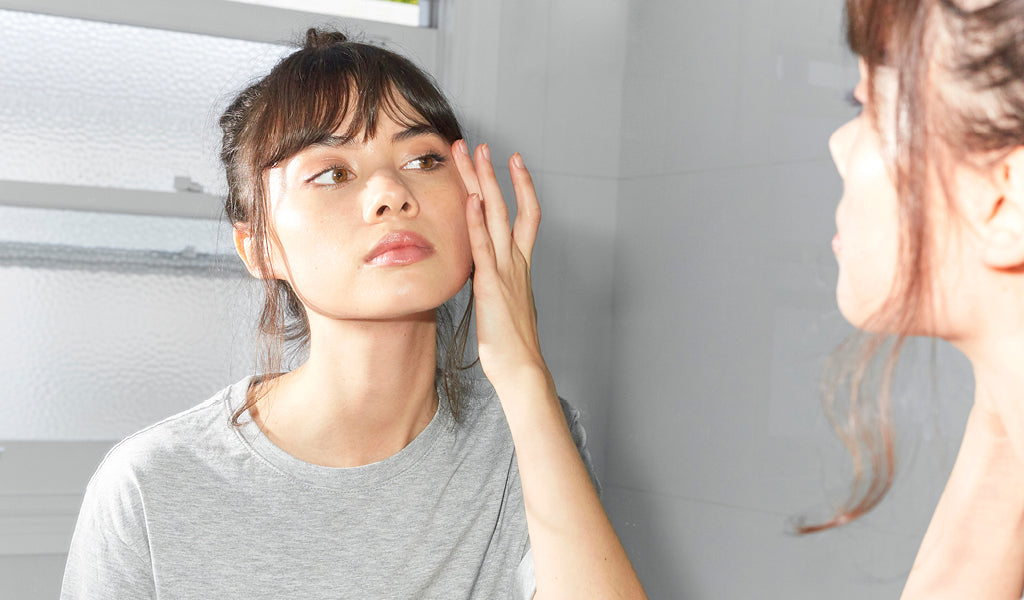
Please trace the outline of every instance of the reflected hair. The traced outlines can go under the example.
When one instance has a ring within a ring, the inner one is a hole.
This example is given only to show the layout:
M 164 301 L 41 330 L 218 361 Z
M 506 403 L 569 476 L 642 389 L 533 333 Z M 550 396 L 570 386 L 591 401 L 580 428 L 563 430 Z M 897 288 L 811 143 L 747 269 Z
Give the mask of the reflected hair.
M 308 349 L 310 331 L 305 309 L 294 289 L 285 281 L 274 278 L 269 262 L 269 239 L 274 233 L 269 221 L 269 204 L 265 176 L 267 171 L 307 147 L 328 140 L 350 118 L 344 137 L 365 142 L 376 135 L 382 115 L 406 127 L 425 127 L 437 133 L 450 144 L 463 137 L 457 118 L 433 79 L 407 59 L 383 48 L 351 40 L 341 32 L 312 28 L 307 31 L 302 46 L 281 60 L 270 73 L 241 91 L 218 120 L 222 131 L 221 160 L 226 172 L 228 191 L 225 203 L 226 215 L 234 226 L 248 228 L 252 239 L 251 249 L 265 292 L 256 330 L 256 373 L 244 403 L 230 418 L 237 427 L 240 417 L 266 394 L 267 386 L 256 385 L 261 376 L 272 376 Z M 456 326 L 453 317 L 456 302 L 454 298 L 437 309 L 437 372 L 435 380 L 439 393 L 457 421 L 468 388 L 463 365 L 473 300 L 469 299 Z
M 848 496 L 830 518 L 817 523 L 801 523 L 797 530 L 804 534 L 847 524 L 874 508 L 891 488 L 896 468 L 895 435 L 891 414 L 891 384 L 905 338 L 931 326 L 936 299 L 932 259 L 934 248 L 928 221 L 937 202 L 944 202 L 946 210 L 956 213 L 949 176 L 953 164 L 991 165 L 1024 142 L 1024 0 L 847 0 L 845 10 L 847 41 L 852 51 L 867 62 L 868 118 L 879 132 L 891 132 L 893 151 L 889 161 L 898 197 L 899 247 L 897 276 L 888 297 L 862 328 L 866 330 L 845 341 L 832 356 L 823 381 L 823 402 L 827 416 L 852 458 L 853 474 Z M 880 114 L 875 75 L 880 67 L 892 67 L 898 76 L 892 110 Z M 936 191 L 927 184 L 932 176 L 939 184 Z

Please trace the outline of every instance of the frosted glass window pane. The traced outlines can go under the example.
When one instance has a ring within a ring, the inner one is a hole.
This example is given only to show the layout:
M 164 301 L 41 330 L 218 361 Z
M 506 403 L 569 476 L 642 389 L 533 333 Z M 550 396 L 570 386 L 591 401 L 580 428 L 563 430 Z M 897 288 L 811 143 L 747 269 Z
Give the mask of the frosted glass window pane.
M 210 193 L 223 193 L 224 185 L 217 157 L 219 138 L 217 117 L 236 92 L 256 77 L 266 73 L 289 49 L 285 46 L 26 13 L 0 10 L 0 52 L 4 58 L 0 63 L 0 179 L 172 191 L 174 176 L 189 176 Z
M 260 291 L 234 254 L 229 225 L 221 221 L 13 207 L 0 207 L 0 334 L 0 440 L 114 440 L 197 403 L 224 386 L 252 372 L 252 332 Z
M 223 254 L 233 258 L 232 262 L 240 263 L 235 253 L 230 225 L 224 220 L 219 221 L 203 219 L 128 215 L 109 213 L 0 206 L 0 242 L 14 242 L 71 245 L 76 246 L 180 252 L 189 248 L 198 253 Z
M 252 286 L 246 279 L 188 275 L 0 267 L 0 305 L 0 440 L 115 440 L 205 399 L 222 387 L 252 372 L 250 330 L 252 315 L 247 300 Z

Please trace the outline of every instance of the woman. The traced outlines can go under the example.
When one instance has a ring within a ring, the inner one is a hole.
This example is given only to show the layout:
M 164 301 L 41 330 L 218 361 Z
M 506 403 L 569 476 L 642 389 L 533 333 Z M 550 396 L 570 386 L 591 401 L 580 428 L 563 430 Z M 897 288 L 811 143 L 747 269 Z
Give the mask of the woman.
M 845 187 L 836 213 L 837 233 L 833 242 L 840 269 L 836 295 L 841 312 L 855 326 L 874 334 L 861 358 L 839 374 L 852 380 L 850 411 L 835 420 L 854 455 L 857 476 L 851 499 L 833 520 L 808 531 L 843 524 L 868 510 L 881 499 L 892 481 L 893 455 L 891 433 L 886 422 L 887 396 L 882 393 L 882 411 L 860 403 L 869 357 L 884 348 L 887 335 L 897 340 L 883 365 L 883 380 L 889 380 L 901 342 L 907 335 L 929 335 L 949 340 L 970 359 L 975 372 L 976 394 L 959 455 L 906 584 L 903 598 L 1020 598 L 1024 579 L 1024 148 L 1024 0 L 846 0 L 850 48 L 860 56 L 861 80 L 854 92 L 864 111 L 833 134 L 829 147 Z
M 262 376 L 247 378 L 195 408 L 129 437 L 109 453 L 89 485 L 69 557 L 62 597 L 435 598 L 565 597 L 643 597 L 643 591 L 596 495 L 577 412 L 560 403 L 539 348 L 530 282 L 530 260 L 541 212 L 521 156 L 509 160 L 519 211 L 511 226 L 485 144 L 470 155 L 449 105 L 427 76 L 402 57 L 331 32 L 309 30 L 304 46 L 239 95 L 221 118 L 229 193 L 226 207 L 240 257 L 268 291 L 259 329 L 265 343 Z M 476 304 L 479 360 L 494 390 L 469 392 L 459 378 L 468 312 L 455 333 L 440 308 L 457 294 L 471 275 Z M 296 369 L 279 375 L 287 339 L 309 354 Z

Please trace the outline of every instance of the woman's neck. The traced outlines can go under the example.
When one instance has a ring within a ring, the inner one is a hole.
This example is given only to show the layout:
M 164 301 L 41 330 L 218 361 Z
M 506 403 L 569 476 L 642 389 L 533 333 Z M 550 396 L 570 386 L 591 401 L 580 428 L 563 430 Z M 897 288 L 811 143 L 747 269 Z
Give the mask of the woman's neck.
M 975 400 L 972 413 L 984 418 L 989 425 L 991 435 L 1005 437 L 1024 466 L 1024 335 L 1013 335 L 1008 332 L 987 340 L 958 345 L 971 361 L 975 378 Z
M 311 334 L 309 358 L 302 366 L 269 382 L 268 393 L 253 410 L 254 418 L 273 442 L 294 456 L 311 463 L 336 467 L 359 466 L 382 460 L 400 451 L 428 425 L 437 408 L 434 380 L 436 365 L 436 322 L 433 312 L 400 321 L 340 321 L 311 314 L 310 325 Z
M 1019 598 L 1024 578 L 1024 433 L 1024 377 L 1019 366 L 1024 358 L 1024 340 L 1005 332 L 982 343 L 957 343 L 974 366 L 976 395 L 956 462 L 923 541 L 902 596 L 903 600 L 958 598 L 970 597 L 1015 600 Z

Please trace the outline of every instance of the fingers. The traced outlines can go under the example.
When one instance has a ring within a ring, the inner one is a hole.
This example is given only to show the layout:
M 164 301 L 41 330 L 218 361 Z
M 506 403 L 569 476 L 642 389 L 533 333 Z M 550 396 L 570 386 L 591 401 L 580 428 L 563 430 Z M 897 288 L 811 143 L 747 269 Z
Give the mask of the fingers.
M 510 226 L 508 213 L 491 160 L 489 148 L 485 143 L 477 147 L 473 159 L 468 152 L 468 148 L 462 139 L 453 144 L 453 153 L 458 170 L 469 193 L 478 195 L 483 201 L 484 223 L 489 234 L 491 252 L 501 264 L 512 257 L 512 247 L 513 243 L 529 265 L 535 243 L 541 217 L 541 211 L 532 179 L 519 153 L 513 155 L 508 162 L 518 209 L 514 227 Z
M 475 154 L 475 162 L 478 181 L 481 189 L 488 229 L 491 233 L 495 251 L 499 260 L 506 257 L 510 257 L 511 245 L 511 232 L 507 207 L 503 198 L 490 157 L 490 152 L 487 144 L 482 144 L 477 147 Z
M 509 167 L 517 204 L 517 214 L 512 232 L 512 237 L 529 265 L 541 218 L 541 210 L 532 179 L 520 154 L 516 153 L 509 159 Z
M 482 194 L 477 176 L 475 167 L 469 155 L 467 146 L 464 140 L 460 139 L 453 143 L 452 150 L 452 154 L 458 171 L 469 194 L 479 194 L 482 198 Z
M 479 195 L 483 200 L 486 227 L 491 234 L 491 242 L 498 259 L 503 262 L 511 258 L 511 230 L 509 224 L 508 212 L 503 199 L 490 158 L 489 149 L 485 143 L 477 147 L 474 159 L 470 158 L 466 144 L 462 139 L 453 144 L 453 154 L 457 168 L 469 193 Z
M 470 245 L 474 263 L 478 274 L 496 270 L 496 261 L 491 236 L 485 223 L 484 209 L 479 195 L 474 193 L 469 196 L 466 208 L 466 214 Z

